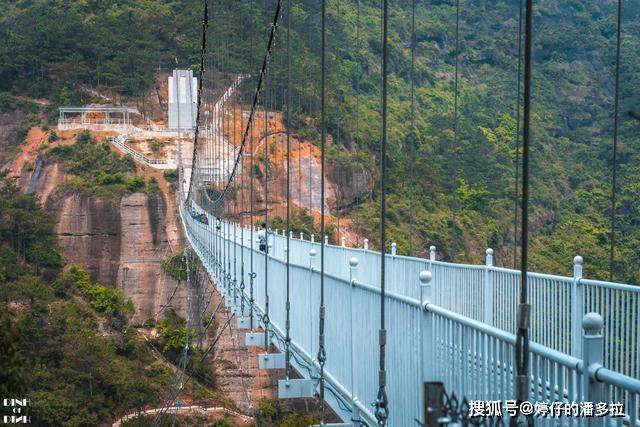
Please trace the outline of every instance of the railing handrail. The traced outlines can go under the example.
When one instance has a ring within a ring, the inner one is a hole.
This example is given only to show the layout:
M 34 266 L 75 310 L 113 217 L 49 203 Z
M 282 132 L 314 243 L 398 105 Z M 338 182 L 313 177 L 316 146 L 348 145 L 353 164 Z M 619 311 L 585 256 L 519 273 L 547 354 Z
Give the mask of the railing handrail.
M 157 159 L 151 159 L 144 155 L 134 150 L 126 145 L 126 135 L 120 135 L 116 136 L 111 136 L 106 139 L 109 141 L 115 143 L 118 147 L 122 148 L 125 152 L 140 160 L 141 161 L 150 165 L 153 164 L 167 164 L 167 160 Z
M 611 370 L 604 367 L 601 367 L 593 372 L 593 377 L 598 381 L 603 383 L 612 385 L 636 394 L 640 394 L 640 380 L 635 378 L 630 377 Z
M 512 269 L 506 267 L 492 266 L 488 266 L 481 264 L 474 264 L 458 263 L 403 255 L 393 255 L 388 252 L 384 255 L 390 259 L 399 259 L 417 262 L 431 263 L 429 264 L 464 269 L 476 269 L 481 270 L 487 268 L 493 271 L 516 275 L 520 275 L 520 270 Z M 586 285 L 623 290 L 633 292 L 640 293 L 640 286 L 621 283 L 604 281 L 593 279 L 580 278 L 580 283 Z M 574 279 L 572 277 L 552 274 L 529 271 L 528 276 L 533 278 L 550 279 L 568 283 L 572 283 Z M 346 249 L 357 252 L 380 255 L 380 252 L 376 250 L 330 244 L 327 244 L 326 247 L 338 249 Z M 322 242 L 303 240 L 311 244 L 319 246 Z M 285 237 L 278 234 L 275 237 L 284 239 Z M 297 236 L 293 236 L 295 240 L 300 240 Z M 237 224 L 229 223 L 235 226 Z

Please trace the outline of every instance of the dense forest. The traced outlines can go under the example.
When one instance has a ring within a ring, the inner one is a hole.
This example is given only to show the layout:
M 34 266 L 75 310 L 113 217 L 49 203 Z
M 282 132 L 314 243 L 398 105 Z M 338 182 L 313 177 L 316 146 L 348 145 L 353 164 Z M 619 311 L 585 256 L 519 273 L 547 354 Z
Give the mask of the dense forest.
M 459 50 L 456 56 L 455 1 L 416 1 L 415 41 L 411 32 L 411 0 L 392 2 L 390 34 L 390 190 L 388 213 L 390 239 L 398 242 L 399 252 L 424 255 L 429 245 L 436 244 L 442 257 L 462 262 L 479 262 L 487 246 L 495 248 L 499 265 L 513 265 L 518 48 L 518 1 L 460 1 Z M 615 55 L 616 1 L 536 1 L 534 22 L 532 196 L 532 269 L 568 275 L 573 255 L 579 253 L 585 257 L 585 274 L 590 277 L 609 278 L 609 232 Z M 125 99 L 134 99 L 150 89 L 158 67 L 198 66 L 203 2 L 185 1 L 18 1 L 0 0 L 0 107 L 10 105 L 18 97 L 50 99 L 54 105 L 91 101 L 90 89 L 117 94 Z M 332 0 L 328 2 L 329 94 L 328 129 L 333 141 L 328 153 L 333 163 L 345 162 L 375 170 L 380 136 L 380 6 L 378 1 Z M 640 123 L 627 113 L 637 107 L 636 78 L 640 73 L 637 54 L 640 41 L 640 8 L 633 2 L 623 1 L 616 262 L 613 277 L 619 281 L 640 283 L 640 230 L 638 226 L 640 198 L 638 158 Z M 229 72 L 257 68 L 274 8 L 275 0 L 244 0 L 232 3 L 211 0 L 211 42 L 215 57 Z M 293 49 L 294 131 L 307 136 L 318 135 L 319 91 L 320 2 L 311 0 L 293 1 L 291 32 Z M 359 230 L 376 244 L 379 194 L 377 189 L 340 214 L 351 217 Z M 282 15 L 272 68 L 271 88 L 284 82 L 284 39 L 287 11 Z M 458 58 L 458 119 L 454 121 L 455 65 Z M 411 112 L 412 79 L 415 84 L 414 116 Z M 412 74 L 412 45 L 416 66 Z

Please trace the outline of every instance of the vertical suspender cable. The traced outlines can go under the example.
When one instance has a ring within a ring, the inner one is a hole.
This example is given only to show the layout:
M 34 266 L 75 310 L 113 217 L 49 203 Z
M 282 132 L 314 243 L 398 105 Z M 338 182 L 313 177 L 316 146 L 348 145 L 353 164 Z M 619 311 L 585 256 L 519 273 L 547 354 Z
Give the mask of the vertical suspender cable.
M 309 204 L 309 213 L 312 218 L 313 202 L 312 172 L 312 145 L 309 140 L 308 155 L 308 169 L 309 177 L 308 181 L 309 197 L 308 196 Z M 309 104 L 308 113 L 310 118 L 313 118 L 314 96 L 316 88 L 311 84 L 309 84 L 309 94 L 308 98 Z M 310 32 L 306 32 L 308 46 L 311 48 L 313 42 L 311 36 Z M 317 103 L 315 106 L 317 107 Z
M 240 313 L 244 318 L 245 286 L 245 281 L 244 277 L 245 271 L 245 262 L 244 249 L 245 241 L 244 237 L 245 225 L 245 188 L 246 162 L 243 154 L 241 158 L 241 169 L 242 173 L 241 177 L 240 188 L 241 203 L 240 212 L 239 225 L 241 229 L 240 240 L 241 261 L 240 282 Z M 246 23 L 244 17 L 244 5 L 241 5 L 241 25 L 243 29 L 241 34 L 243 47 L 245 46 L 246 40 Z M 239 101 L 240 105 L 240 128 L 243 129 L 243 104 L 245 100 L 241 92 Z M 237 90 L 241 90 L 240 83 Z
M 515 185 L 514 208 L 514 222 L 513 226 L 514 230 L 513 255 L 513 264 L 515 269 L 517 265 L 517 253 L 518 241 L 517 237 L 518 229 L 518 211 L 519 203 L 518 199 L 519 189 L 519 166 L 520 160 L 519 156 L 520 150 L 520 121 L 521 117 L 520 113 L 521 109 L 521 76 L 522 54 L 522 34 L 523 0 L 519 0 L 518 9 L 519 7 L 518 29 L 517 33 L 518 37 L 517 49 L 518 53 L 517 68 L 516 108 L 516 121 L 515 144 Z
M 417 147 L 417 142 L 415 124 L 415 49 L 416 41 L 415 24 L 416 0 L 412 0 L 411 36 L 411 87 L 410 126 L 409 143 L 411 144 L 410 151 L 411 155 L 409 160 L 410 166 L 409 175 L 410 173 L 409 198 L 409 256 L 413 256 L 413 243 L 414 221 L 414 210 L 413 205 L 415 182 L 415 162 Z
M 619 116 L 619 97 L 620 75 L 621 36 L 622 14 L 622 0 L 618 0 L 617 5 L 617 22 L 616 45 L 615 85 L 614 102 L 614 129 L 613 142 L 612 165 L 611 211 L 610 226 L 610 258 L 609 278 L 612 282 L 614 278 L 615 248 L 615 228 L 616 206 L 617 182 L 617 159 Z
M 223 170 L 222 182 L 226 182 L 228 174 L 228 167 L 227 144 L 225 141 L 225 126 L 227 125 L 226 116 L 226 99 L 221 102 L 221 117 L 222 126 L 221 133 L 219 138 L 222 158 Z M 229 270 L 227 265 L 228 251 L 228 228 L 227 221 L 225 220 L 222 227 L 223 235 L 223 244 L 222 248 L 223 252 L 223 282 L 227 292 L 229 284 L 228 282 Z M 227 40 L 223 30 L 222 35 L 222 44 L 224 71 L 227 72 L 226 65 L 228 58 Z M 219 28 L 223 29 L 229 16 L 225 16 L 222 0 L 219 5 L 222 10 L 223 22 L 225 23 Z M 219 203 L 220 216 L 224 216 L 224 193 Z M 222 74 L 224 79 L 226 74 Z
M 325 103 L 326 93 L 326 0 L 322 0 L 321 25 L 321 133 L 321 194 L 320 199 L 321 207 L 320 230 L 320 245 L 321 249 L 320 254 L 320 297 L 319 320 L 319 347 L 317 357 L 320 367 L 320 419 L 321 425 L 324 424 L 325 416 L 325 388 L 324 367 L 326 360 L 324 328 L 325 314 L 324 288 L 325 246 L 323 239 L 325 232 L 325 160 L 326 126 Z
M 298 151 L 298 182 L 297 186 L 298 190 L 298 207 L 299 213 L 302 209 L 302 143 L 301 138 L 297 137 L 298 145 L 297 143 Z M 300 115 L 304 114 L 304 109 L 302 103 L 302 90 L 298 90 L 298 99 L 297 108 Z
M 229 222 L 230 240 L 229 238 L 230 250 L 233 249 L 233 261 L 232 274 L 233 294 L 234 304 L 236 304 L 237 298 L 237 268 L 236 233 L 236 228 L 233 226 L 236 220 L 237 210 L 237 184 L 236 175 L 234 174 L 231 178 L 233 185 L 233 212 L 229 212 L 231 219 Z M 232 110 L 232 117 L 231 122 L 228 127 L 230 130 L 227 142 L 229 152 L 235 157 L 236 139 L 235 133 L 236 125 L 236 110 L 235 103 L 231 101 L 232 93 L 228 93 L 230 94 L 228 101 L 230 102 Z M 235 79 L 235 69 L 231 68 L 232 86 Z M 230 52 L 231 62 L 233 63 L 234 52 Z M 231 22 L 231 16 L 228 17 L 228 22 Z
M 515 350 L 516 362 L 516 368 L 515 395 L 518 402 L 527 401 L 529 393 L 529 331 L 530 307 L 528 303 L 527 286 L 528 258 L 529 178 L 531 135 L 530 131 L 531 113 L 531 88 L 532 80 L 531 76 L 532 60 L 532 36 L 533 14 L 532 0 L 526 0 L 524 58 L 524 87 L 523 120 L 523 138 L 522 205 L 521 240 L 522 244 L 521 265 L 520 296 L 517 320 L 517 333 Z M 517 422 L 517 417 L 511 417 L 511 425 L 515 426 Z M 530 416 L 528 420 L 531 425 L 533 420 Z
M 228 291 L 231 291 L 232 282 L 231 269 L 231 244 L 230 235 L 231 229 L 230 210 L 227 211 L 227 221 L 225 221 L 226 229 L 226 243 L 227 265 L 227 281 Z M 225 137 L 225 133 L 223 133 L 222 142 L 225 149 L 225 160 L 226 164 L 225 173 L 225 179 L 230 186 L 235 175 L 230 175 L 230 165 L 231 137 Z M 232 76 L 231 51 L 229 48 L 229 35 L 225 39 L 225 50 L 228 67 L 228 74 Z M 229 131 L 231 126 L 230 120 L 226 120 L 226 105 L 229 100 L 227 98 L 223 104 L 223 123 L 226 123 L 226 135 L 230 135 Z M 227 4 L 225 2 L 226 22 L 225 28 L 229 25 L 231 12 Z M 224 212 L 224 202 L 226 198 L 225 194 L 221 203 L 221 208 Z
M 287 0 L 287 27 L 286 44 L 287 66 L 286 112 L 287 110 L 286 124 L 287 128 L 286 135 L 287 176 L 286 183 L 287 186 L 286 193 L 287 200 L 286 205 L 286 298 L 286 327 L 285 350 L 285 375 L 287 379 L 289 378 L 290 362 L 290 344 L 291 340 L 290 335 L 290 242 L 291 186 L 291 95 L 292 89 L 291 84 L 291 48 L 290 43 L 291 21 L 291 0 Z
M 354 137 L 356 148 L 358 147 L 360 134 L 359 124 L 360 104 L 360 80 L 362 76 L 361 68 L 359 59 L 360 49 L 360 24 L 361 0 L 357 0 L 356 19 L 356 55 L 359 74 L 356 80 L 356 89 L 355 87 L 356 95 L 355 128 L 355 135 Z M 359 247 L 359 237 L 362 231 L 361 226 L 360 197 L 358 194 L 356 200 L 356 225 L 357 229 L 356 236 L 356 246 Z
M 264 329 L 264 333 L 265 353 L 268 353 L 269 345 L 269 325 L 270 321 L 269 312 L 268 272 L 269 254 L 269 205 L 268 200 L 269 196 L 268 191 L 269 174 L 268 125 L 268 103 L 269 91 L 271 88 L 271 84 L 267 85 L 269 81 L 266 73 L 264 77 L 265 81 L 264 100 L 263 104 L 264 108 L 264 171 L 264 195 L 265 199 L 264 230 L 264 249 L 264 281 L 265 303 L 265 313 L 263 317 Z M 265 0 L 265 15 L 268 8 L 267 0 Z
M 207 50 L 207 42 L 206 37 L 208 25 L 208 2 L 204 0 L 204 13 L 201 46 L 201 55 L 200 64 L 201 78 L 199 79 L 197 92 L 198 100 L 196 120 L 196 124 L 194 132 L 194 148 L 192 158 L 190 183 L 187 196 L 189 200 L 192 200 L 192 196 L 191 192 L 193 183 L 194 174 L 196 159 L 196 155 L 198 144 L 199 128 L 202 92 L 202 77 L 204 73 L 204 61 Z M 180 195 L 183 190 L 183 185 L 180 180 Z M 179 94 L 175 91 L 176 100 L 179 100 Z M 177 84 L 177 78 L 176 80 L 176 86 Z M 178 121 L 179 119 L 179 113 L 178 115 Z
M 237 301 L 237 289 L 238 285 L 237 278 L 237 233 L 237 228 L 233 224 L 237 224 L 237 211 L 238 198 L 237 185 L 237 175 L 233 175 L 234 188 L 233 213 L 233 220 L 231 229 L 233 232 L 233 239 L 231 243 L 233 247 L 233 276 L 234 298 L 234 305 Z M 232 133 L 233 145 L 233 149 L 234 155 L 236 148 L 236 107 L 235 103 L 232 103 L 233 113 Z M 235 76 L 233 76 L 234 80 L 235 82 Z
M 386 167 L 387 135 L 387 91 L 388 63 L 388 0 L 383 0 L 382 52 L 382 135 L 380 155 L 380 189 L 381 193 L 380 210 L 380 250 L 381 260 L 380 279 L 381 283 L 380 294 L 380 319 L 379 342 L 379 388 L 376 403 L 376 410 L 375 415 L 380 426 L 386 426 L 389 413 L 386 389 L 386 370 L 385 363 L 387 339 L 385 325 L 385 274 L 386 230 Z
M 457 149 L 458 143 L 458 123 L 459 119 L 458 108 L 459 89 L 458 91 L 459 73 L 459 46 L 460 0 L 456 0 L 455 5 L 456 9 L 455 16 L 455 51 L 454 66 L 455 70 L 454 81 L 454 132 L 453 151 Z M 451 176 L 453 185 L 452 198 L 452 221 L 451 230 L 452 234 L 451 245 L 451 262 L 455 261 L 457 249 L 456 244 L 456 223 L 457 201 L 457 187 L 458 183 L 457 178 L 457 156 L 455 152 L 452 152 L 453 156 L 451 163 L 453 171 Z
M 193 181 L 193 171 L 195 167 L 195 162 L 199 129 L 199 123 L 202 94 L 202 82 L 204 74 L 205 58 L 207 50 L 207 39 L 206 37 L 209 21 L 208 1 L 203 1 L 204 6 L 202 28 L 200 68 L 201 74 L 198 85 L 198 106 L 196 123 L 196 127 L 194 131 L 194 149 L 192 159 L 192 166 L 191 180 L 187 196 L 188 201 L 192 199 L 191 188 Z M 183 349 L 183 356 L 181 361 L 180 382 L 179 387 L 172 398 L 166 401 L 161 411 L 157 413 L 152 423 L 153 426 L 157 426 L 166 412 L 167 408 L 171 405 L 175 398 L 182 390 L 185 384 L 184 379 L 184 374 L 186 369 L 187 357 L 189 346 L 188 333 L 185 339 L 185 345 Z M 184 203 L 183 192 L 182 174 L 180 170 L 182 168 L 181 155 L 179 151 L 179 191 L 180 196 L 179 203 Z M 188 296 L 187 313 L 187 331 L 190 326 L 190 314 L 191 310 L 190 303 L 190 289 L 188 289 L 187 296 Z M 189 266 L 187 263 L 187 283 L 189 280 Z M 176 100 L 180 99 L 176 90 L 175 94 Z M 186 287 L 190 288 L 188 283 Z
M 250 190 L 250 230 L 249 234 L 250 246 L 250 297 L 249 301 L 250 319 L 250 330 L 253 330 L 254 322 L 253 312 L 254 306 L 254 279 L 256 275 L 254 269 L 254 255 L 253 251 L 254 243 L 254 128 L 251 120 L 247 123 L 250 128 L 249 142 L 250 164 L 249 182 Z M 250 0 L 250 15 L 252 18 L 252 25 L 251 23 L 252 32 L 250 42 L 250 68 L 253 72 L 254 46 L 255 29 L 254 20 L 254 0 Z

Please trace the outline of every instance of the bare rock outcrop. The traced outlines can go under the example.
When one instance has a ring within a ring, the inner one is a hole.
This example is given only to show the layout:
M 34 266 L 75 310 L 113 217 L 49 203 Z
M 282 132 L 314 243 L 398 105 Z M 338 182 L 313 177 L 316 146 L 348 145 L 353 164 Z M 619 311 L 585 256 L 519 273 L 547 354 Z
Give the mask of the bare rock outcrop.
M 47 208 L 55 212 L 57 220 L 56 230 L 65 260 L 69 264 L 77 264 L 85 267 L 93 279 L 102 284 L 114 286 L 121 290 L 126 298 L 133 301 L 136 311 L 133 322 L 140 323 L 160 312 L 164 306 L 171 305 L 182 313 L 186 304 L 185 288 L 162 272 L 161 261 L 174 253 L 166 230 L 167 204 L 162 193 L 149 196 L 144 193 L 136 193 L 117 199 L 111 199 L 83 194 L 73 191 L 55 192 L 47 200 Z M 48 184 L 42 183 L 39 187 L 47 191 Z M 55 169 L 50 169 L 50 176 L 55 176 Z M 176 230 L 171 229 L 172 235 L 177 235 Z
M 186 302 L 185 286 L 178 286 L 177 282 L 162 272 L 161 261 L 171 255 L 172 251 L 165 226 L 167 213 L 167 207 L 162 193 L 149 196 L 143 193 L 135 193 L 121 199 L 119 208 L 121 239 L 116 285 L 124 294 L 126 298 L 132 300 L 136 309 L 134 321 L 142 322 L 160 311 L 164 305 L 169 304 L 179 309 L 184 309 Z
M 118 201 L 78 193 L 73 191 L 66 191 L 55 194 L 46 201 L 46 209 L 55 211 L 57 221 L 55 230 L 58 235 L 59 241 L 65 260 L 68 264 L 76 264 L 84 266 L 94 280 L 104 284 L 115 284 L 119 267 L 121 240 L 120 214 Z

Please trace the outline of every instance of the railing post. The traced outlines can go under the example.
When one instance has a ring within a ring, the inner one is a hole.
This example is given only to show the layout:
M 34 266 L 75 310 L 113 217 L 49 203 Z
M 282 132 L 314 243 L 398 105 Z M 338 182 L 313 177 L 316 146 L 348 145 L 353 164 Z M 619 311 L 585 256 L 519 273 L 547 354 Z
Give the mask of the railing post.
M 429 249 L 429 258 L 428 267 L 429 271 L 434 272 L 434 261 L 436 261 L 436 246 L 432 245 L 431 245 Z
M 324 238 L 324 245 L 328 245 L 329 241 L 328 240 L 328 235 L 325 235 Z
M 354 257 L 349 258 L 351 291 L 350 294 L 350 344 L 351 366 L 351 382 L 350 386 L 351 396 L 351 400 L 352 420 L 359 420 L 359 411 L 356 402 L 356 398 L 354 389 L 355 381 L 355 356 L 360 352 L 355 352 L 354 333 L 354 299 L 355 287 L 358 263 L 358 259 Z
M 493 325 L 494 303 L 494 294 L 492 277 L 491 272 L 491 268 L 493 265 L 493 249 L 489 248 L 486 251 L 484 278 L 483 307 L 483 322 L 489 325 Z
M 300 239 L 301 241 L 304 240 L 304 233 L 302 232 L 300 232 Z
M 396 256 L 397 252 L 397 244 L 396 242 L 392 242 L 391 247 L 391 254 L 392 256 Z
M 582 330 L 582 322 L 584 314 L 583 293 L 583 287 L 581 284 L 583 258 L 578 255 L 573 258 L 574 267 L 573 271 L 572 294 L 571 312 L 572 338 L 572 347 L 571 351 L 573 356 L 578 358 L 582 358 L 582 346 L 581 342 Z
M 421 305 L 424 310 L 428 304 L 433 302 L 433 296 L 431 282 L 433 277 L 431 272 L 427 270 L 420 271 L 419 277 L 421 289 Z
M 421 299 L 420 297 L 419 326 L 420 330 L 419 351 L 420 380 L 418 390 L 420 397 L 420 402 L 424 402 L 425 398 L 424 393 L 424 382 L 429 381 L 434 379 L 434 369 L 432 361 L 432 357 L 433 351 L 426 351 L 426 349 L 433 350 L 433 323 L 429 313 L 427 307 L 432 301 L 432 288 L 431 284 L 432 278 L 432 274 L 429 270 L 424 270 L 419 273 Z M 420 410 L 420 422 L 425 423 L 425 414 Z
M 317 254 L 316 248 L 312 248 L 309 252 L 309 279 L 308 294 L 307 301 L 309 302 L 309 306 L 308 315 L 309 313 L 310 339 L 310 354 L 314 359 L 314 331 L 315 333 L 314 325 L 315 311 L 312 306 L 313 298 L 313 294 L 312 290 L 313 286 L 314 264 L 314 260 Z M 312 242 L 313 240 L 313 234 L 312 236 Z
M 584 315 L 581 324 L 583 330 L 582 339 L 583 367 L 583 401 L 596 403 L 605 401 L 605 385 L 597 380 L 596 376 L 598 369 L 602 368 L 603 358 L 603 337 L 602 333 L 603 321 L 602 317 L 598 313 L 592 312 Z M 605 426 L 605 418 L 600 417 L 588 418 L 588 426 Z
M 311 237 L 311 242 L 314 243 L 315 241 L 315 235 L 313 234 L 311 234 L 310 239 Z
M 368 238 L 365 238 L 364 241 L 364 249 L 366 252 L 369 248 L 369 242 Z
M 346 237 L 343 236 L 341 240 L 341 245 L 342 247 L 346 247 Z

